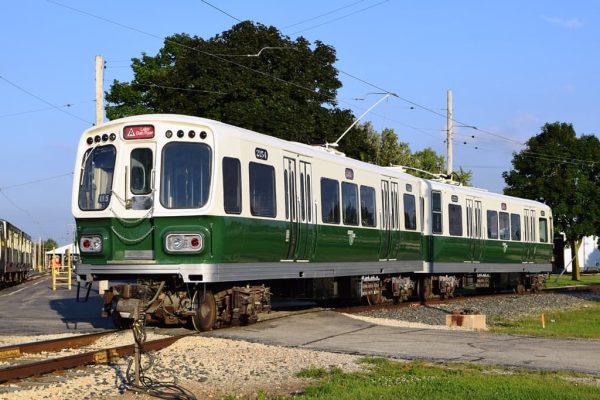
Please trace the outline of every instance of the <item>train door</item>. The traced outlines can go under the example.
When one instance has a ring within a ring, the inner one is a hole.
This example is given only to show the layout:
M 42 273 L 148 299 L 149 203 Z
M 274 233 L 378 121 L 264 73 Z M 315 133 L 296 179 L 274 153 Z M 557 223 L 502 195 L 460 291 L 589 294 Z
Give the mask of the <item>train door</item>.
M 482 201 L 474 198 L 466 198 L 466 214 L 467 236 L 469 238 L 469 242 L 466 259 L 467 261 L 476 262 L 480 262 L 482 257 L 482 252 L 483 248 L 482 243 L 483 238 L 482 233 Z
M 123 188 L 113 187 L 112 193 L 124 207 L 125 211 L 122 215 L 118 212 L 111 228 L 115 236 L 115 258 L 150 260 L 155 258 L 153 239 L 154 222 L 150 217 L 154 206 L 155 196 L 154 190 L 155 184 L 155 143 L 134 143 L 124 146 L 122 150 L 125 157 L 124 164 L 124 183 Z M 172 188 L 182 186 L 183 182 L 178 182 L 173 179 L 165 183 Z M 167 203 L 175 201 L 173 195 L 166 199 Z M 173 208 L 176 204 L 168 204 Z
M 381 197 L 382 201 L 381 212 L 380 237 L 380 243 L 379 260 L 396 260 L 399 244 L 399 194 L 398 183 L 393 181 L 381 180 Z
M 535 223 L 536 215 L 535 210 L 525 209 L 524 212 L 524 249 L 522 255 L 522 263 L 532 263 L 534 258 L 536 248 Z
M 284 179 L 285 215 L 288 222 L 288 226 L 286 230 L 286 240 L 289 244 L 285 260 L 308 260 L 312 255 L 316 237 L 316 226 L 314 223 L 316 216 L 313 206 L 312 173 L 312 167 L 310 163 L 302 160 L 298 161 L 284 156 Z

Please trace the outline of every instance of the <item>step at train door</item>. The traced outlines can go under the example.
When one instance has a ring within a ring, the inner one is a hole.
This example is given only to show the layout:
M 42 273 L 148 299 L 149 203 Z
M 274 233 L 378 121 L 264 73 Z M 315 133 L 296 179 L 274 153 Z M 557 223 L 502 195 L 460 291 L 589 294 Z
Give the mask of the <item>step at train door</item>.
M 284 157 L 284 185 L 285 207 L 285 216 L 287 221 L 286 236 L 285 240 L 288 244 L 287 254 L 285 256 L 285 260 L 304 261 L 309 260 L 314 250 L 316 235 L 316 226 L 314 223 L 316 217 L 313 205 L 312 169 L 310 163 L 306 161 L 293 159 L 288 157 Z

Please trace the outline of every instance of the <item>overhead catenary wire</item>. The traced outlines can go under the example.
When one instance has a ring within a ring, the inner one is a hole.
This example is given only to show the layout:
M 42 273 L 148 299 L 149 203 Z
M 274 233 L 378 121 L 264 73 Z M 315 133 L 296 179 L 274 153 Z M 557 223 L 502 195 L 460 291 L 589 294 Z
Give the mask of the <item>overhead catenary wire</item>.
M 282 27 L 283 30 L 306 23 L 335 13 L 344 9 L 349 8 L 357 4 L 364 2 L 366 0 L 360 0 L 335 9 L 325 13 L 297 22 L 293 24 Z
M 74 118 L 84 122 L 87 124 L 93 125 L 93 123 L 65 110 L 59 106 L 56 105 L 35 94 L 28 90 L 0 75 L 0 79 L 12 86 L 32 97 L 48 105 L 53 108 Z
M 57 108 L 55 107 L 45 107 L 47 108 L 43 108 L 32 110 L 16 112 L 4 114 L 0 114 L 0 118 L 5 118 L 17 116 L 34 113 L 46 111 L 54 110 Z M 65 108 L 69 108 L 75 106 L 73 105 L 95 102 L 95 100 L 90 100 L 86 101 L 74 102 L 58 106 L 56 107 Z

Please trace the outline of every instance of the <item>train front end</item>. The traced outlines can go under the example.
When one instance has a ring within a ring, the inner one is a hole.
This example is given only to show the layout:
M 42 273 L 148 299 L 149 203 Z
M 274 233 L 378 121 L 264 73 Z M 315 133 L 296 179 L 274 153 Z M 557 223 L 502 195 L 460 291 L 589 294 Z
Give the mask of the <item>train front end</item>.
M 113 286 L 105 296 L 105 311 L 112 314 L 117 325 L 128 325 L 140 313 L 164 323 L 178 324 L 191 319 L 198 330 L 210 329 L 216 323 L 219 298 L 215 299 L 206 282 L 214 282 L 214 263 L 211 245 L 215 214 L 211 212 L 214 194 L 214 158 L 215 139 L 211 121 L 197 118 L 165 115 L 148 115 L 120 119 L 87 130 L 80 140 L 75 167 L 72 200 L 72 211 L 76 221 L 81 260 L 75 269 L 79 281 L 109 280 Z

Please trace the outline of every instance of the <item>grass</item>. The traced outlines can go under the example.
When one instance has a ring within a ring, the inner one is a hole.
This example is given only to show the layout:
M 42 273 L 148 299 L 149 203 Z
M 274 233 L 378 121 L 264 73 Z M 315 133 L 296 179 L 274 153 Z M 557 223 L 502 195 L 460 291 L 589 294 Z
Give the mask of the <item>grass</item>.
M 556 280 L 559 276 L 558 274 L 550 275 L 548 280 L 546 282 L 546 287 L 560 287 L 576 285 L 600 285 L 600 274 L 591 274 L 581 275 L 579 281 L 572 280 L 570 274 L 565 273 L 564 275 L 559 278 L 559 282 L 557 284 Z
M 490 318 L 488 326 L 491 331 L 497 333 L 523 334 L 527 335 L 595 339 L 600 339 L 600 303 L 588 302 L 584 308 L 561 311 L 559 310 L 544 312 L 545 328 L 541 326 L 541 315 L 529 316 L 516 319 L 506 319 L 495 317 Z
M 300 399 L 379 399 L 383 400 L 440 399 L 446 400 L 459 399 L 495 399 L 499 400 L 530 399 L 567 399 L 571 400 L 600 398 L 599 378 L 579 374 L 552 372 L 541 372 L 468 364 L 433 364 L 421 362 L 402 363 L 378 358 L 370 358 L 361 360 L 370 367 L 366 372 L 352 373 L 344 373 L 339 370 L 324 371 L 318 368 L 318 374 L 310 370 L 301 372 L 299 376 L 321 376 L 318 382 L 308 387 L 302 396 L 294 396 Z

